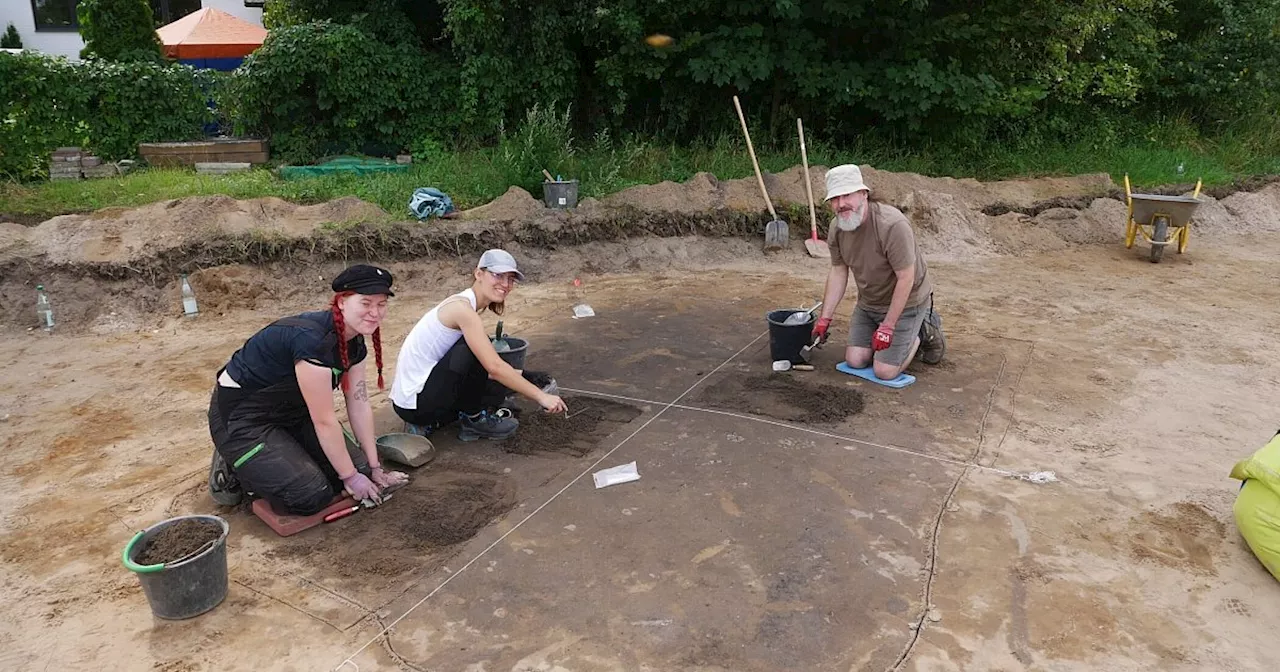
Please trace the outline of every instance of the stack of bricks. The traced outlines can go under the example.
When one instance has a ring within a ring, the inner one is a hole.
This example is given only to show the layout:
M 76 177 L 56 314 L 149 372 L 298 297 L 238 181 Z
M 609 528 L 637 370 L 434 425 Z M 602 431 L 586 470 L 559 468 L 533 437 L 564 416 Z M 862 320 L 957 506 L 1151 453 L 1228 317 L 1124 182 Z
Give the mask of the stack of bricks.
M 82 176 L 82 155 L 79 147 L 63 147 L 56 150 L 50 159 L 50 180 L 79 180 Z
M 120 172 L 115 164 L 109 162 L 104 164 L 99 157 L 92 155 L 84 155 L 81 161 L 83 176 L 90 179 L 116 176 Z

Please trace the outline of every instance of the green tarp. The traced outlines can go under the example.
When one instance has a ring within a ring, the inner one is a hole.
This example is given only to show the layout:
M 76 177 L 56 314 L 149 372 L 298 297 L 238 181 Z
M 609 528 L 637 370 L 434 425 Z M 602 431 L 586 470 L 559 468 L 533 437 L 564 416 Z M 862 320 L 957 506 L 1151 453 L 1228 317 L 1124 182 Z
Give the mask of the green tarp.
M 279 176 L 284 179 L 297 179 L 317 177 L 328 175 L 340 175 L 344 174 L 367 175 L 379 173 L 388 173 L 405 172 L 411 167 L 406 164 L 398 164 L 392 160 L 373 158 L 347 157 L 337 157 L 319 164 L 304 166 L 283 166 L 279 168 Z

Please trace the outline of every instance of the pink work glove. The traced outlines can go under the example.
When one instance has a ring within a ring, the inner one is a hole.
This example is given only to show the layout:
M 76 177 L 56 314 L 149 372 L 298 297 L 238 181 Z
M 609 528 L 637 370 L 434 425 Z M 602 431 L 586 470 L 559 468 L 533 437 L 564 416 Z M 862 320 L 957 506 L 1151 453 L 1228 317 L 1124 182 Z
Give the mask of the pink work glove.
M 357 500 L 371 500 L 375 505 L 381 503 L 380 488 L 371 480 L 363 474 L 357 471 L 353 475 L 343 479 L 344 486 L 345 491 Z
M 872 341 L 872 347 L 874 351 L 879 351 L 887 349 L 891 346 L 893 338 L 893 327 L 887 325 L 882 323 L 874 334 Z
M 371 479 L 373 483 L 381 488 L 397 487 L 408 482 L 408 475 L 403 472 L 395 471 L 387 471 L 382 466 L 372 467 L 372 475 Z

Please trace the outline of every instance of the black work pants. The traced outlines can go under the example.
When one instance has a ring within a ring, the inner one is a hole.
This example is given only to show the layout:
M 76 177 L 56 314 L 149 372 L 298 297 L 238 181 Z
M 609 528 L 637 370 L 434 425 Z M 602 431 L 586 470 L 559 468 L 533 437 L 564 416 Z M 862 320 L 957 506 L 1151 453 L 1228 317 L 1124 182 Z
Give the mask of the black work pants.
M 256 412 L 269 398 L 269 391 L 249 392 L 215 385 L 208 413 L 211 436 L 216 448 L 235 473 L 244 490 L 268 501 L 278 514 L 310 515 L 325 509 L 345 487 L 324 452 L 309 417 L 272 418 L 269 414 Z M 348 452 L 357 470 L 368 476 L 372 473 L 363 451 L 348 445 Z
M 457 419 L 460 412 L 471 416 L 483 410 L 500 407 L 512 391 L 490 378 L 488 373 L 467 345 L 465 339 L 460 338 L 434 367 L 417 396 L 415 409 L 406 409 L 392 403 L 396 414 L 403 420 L 412 424 L 427 427 L 437 427 L 445 425 Z

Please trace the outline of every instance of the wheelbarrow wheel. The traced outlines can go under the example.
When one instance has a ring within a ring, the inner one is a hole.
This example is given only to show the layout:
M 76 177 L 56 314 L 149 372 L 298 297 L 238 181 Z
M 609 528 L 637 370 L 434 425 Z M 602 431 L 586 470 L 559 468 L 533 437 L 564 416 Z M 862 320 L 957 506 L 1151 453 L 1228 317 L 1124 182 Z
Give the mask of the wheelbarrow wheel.
M 1161 259 L 1165 248 L 1168 237 L 1168 221 L 1162 217 L 1158 217 L 1153 223 L 1153 232 L 1152 239 L 1153 243 L 1150 250 L 1150 261 L 1157 264 Z

